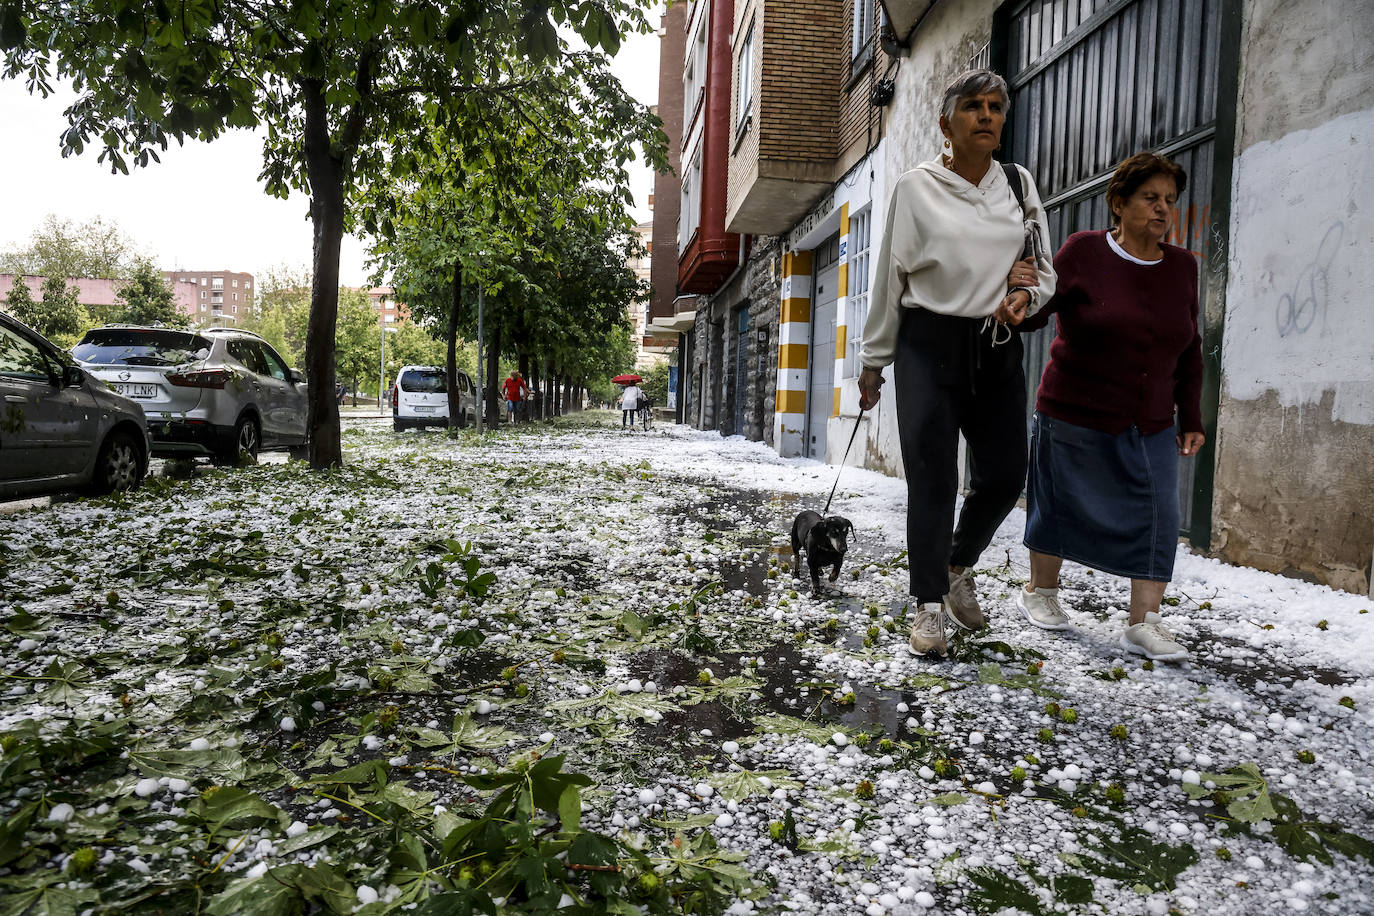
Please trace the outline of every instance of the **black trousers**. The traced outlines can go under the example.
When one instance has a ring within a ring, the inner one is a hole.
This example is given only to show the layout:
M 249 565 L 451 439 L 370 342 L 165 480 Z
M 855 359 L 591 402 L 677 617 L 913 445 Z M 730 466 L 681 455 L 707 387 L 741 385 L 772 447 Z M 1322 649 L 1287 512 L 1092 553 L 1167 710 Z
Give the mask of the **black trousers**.
M 1015 331 L 1006 342 L 993 346 L 995 326 L 983 331 L 984 320 L 939 315 L 921 308 L 908 308 L 903 315 L 894 365 L 898 424 L 908 495 L 907 527 L 910 592 L 920 602 L 938 602 L 948 590 L 948 566 L 974 566 L 1021 493 L 1025 483 L 1027 460 L 1026 397 L 1021 340 Z M 970 486 L 955 527 L 954 511 L 958 485 L 958 434 L 962 432 L 969 447 Z

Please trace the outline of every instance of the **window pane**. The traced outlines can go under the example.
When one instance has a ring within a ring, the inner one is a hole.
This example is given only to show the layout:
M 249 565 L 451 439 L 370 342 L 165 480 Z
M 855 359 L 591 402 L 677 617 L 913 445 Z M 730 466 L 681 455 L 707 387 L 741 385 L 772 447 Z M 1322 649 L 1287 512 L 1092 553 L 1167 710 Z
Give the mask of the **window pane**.
M 50 372 L 47 360 L 34 344 L 5 328 L 0 328 L 0 376 L 35 381 L 50 381 Z

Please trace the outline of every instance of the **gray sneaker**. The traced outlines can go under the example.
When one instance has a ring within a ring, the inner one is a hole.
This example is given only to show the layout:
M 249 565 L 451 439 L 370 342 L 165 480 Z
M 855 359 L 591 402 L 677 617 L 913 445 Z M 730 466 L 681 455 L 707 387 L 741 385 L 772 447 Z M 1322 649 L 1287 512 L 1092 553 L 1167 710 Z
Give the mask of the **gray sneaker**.
M 1121 640 L 1122 647 L 1128 651 L 1139 654 L 1156 661 L 1180 661 L 1188 658 L 1188 651 L 1176 641 L 1170 632 L 1163 627 L 1160 615 L 1155 612 L 1149 612 L 1142 623 L 1128 626 L 1123 633 Z
M 944 597 L 944 605 L 951 620 L 957 625 L 967 630 L 979 630 L 986 626 L 985 618 L 977 599 L 973 577 L 971 569 L 966 568 L 962 573 L 949 572 L 949 591 Z
M 918 606 L 911 632 L 909 645 L 912 651 L 919 654 L 937 653 L 941 656 L 947 656 L 947 644 L 944 623 L 944 607 L 942 603 L 928 602 Z
M 1032 625 L 1047 630 L 1064 630 L 1071 629 L 1071 625 L 1058 600 L 1059 588 L 1037 588 L 1032 592 L 1028 592 L 1023 588 L 1019 588 L 1017 598 L 1017 604 Z

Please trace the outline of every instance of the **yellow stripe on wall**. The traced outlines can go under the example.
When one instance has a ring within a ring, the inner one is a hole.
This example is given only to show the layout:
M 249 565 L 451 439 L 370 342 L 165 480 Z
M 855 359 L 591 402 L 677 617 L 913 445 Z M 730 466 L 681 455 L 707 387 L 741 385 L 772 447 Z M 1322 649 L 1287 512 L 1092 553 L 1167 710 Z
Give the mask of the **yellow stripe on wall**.
M 837 297 L 847 297 L 848 273 L 849 262 L 847 260 L 839 265 L 837 281 Z
M 847 353 L 846 349 L 847 345 L 847 325 L 837 325 L 836 331 L 835 352 L 837 361 L 846 358 Z
M 801 390 L 783 390 L 776 391 L 776 412 L 782 414 L 805 414 L 806 392 Z
M 805 370 L 808 366 L 808 344 L 792 343 L 790 344 L 782 344 L 779 348 L 779 357 L 778 368 L 784 370 L 800 369 Z
M 810 274 L 812 270 L 812 251 L 795 251 L 784 254 L 782 269 L 784 278 L 804 274 Z
M 809 297 L 793 297 L 782 301 L 780 323 L 799 322 L 808 322 L 810 318 L 810 307 L 811 301 Z
M 833 401 L 831 417 L 837 417 L 840 415 L 841 401 L 841 388 L 835 387 L 833 394 Z

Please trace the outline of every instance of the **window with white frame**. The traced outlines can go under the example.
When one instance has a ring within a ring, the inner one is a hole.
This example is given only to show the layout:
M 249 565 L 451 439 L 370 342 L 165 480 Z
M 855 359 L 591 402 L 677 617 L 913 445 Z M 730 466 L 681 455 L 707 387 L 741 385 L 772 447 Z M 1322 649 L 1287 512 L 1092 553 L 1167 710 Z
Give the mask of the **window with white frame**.
M 701 148 L 699 143 L 690 160 L 690 164 L 684 172 L 684 178 L 682 186 L 682 203 L 679 219 L 679 252 L 684 251 L 699 226 L 700 216 L 702 172 L 701 165 Z
M 684 108 L 683 129 L 689 131 L 693 116 L 704 87 L 707 67 L 707 15 L 703 14 L 699 20 L 697 30 L 686 56 L 684 75 Z
M 755 32 L 752 20 L 741 45 L 738 57 L 737 92 L 737 129 L 744 124 L 751 113 L 752 105 L 754 40 Z
M 849 256 L 848 279 L 849 291 L 846 310 L 846 320 L 847 336 L 844 367 L 844 378 L 856 377 L 860 371 L 859 353 L 862 343 L 864 325 L 868 314 L 870 261 L 871 211 L 870 207 L 850 217 L 849 234 L 847 245 Z
M 872 0 L 853 0 L 853 20 L 851 58 L 857 59 L 870 51 L 874 28 L 874 5 Z

